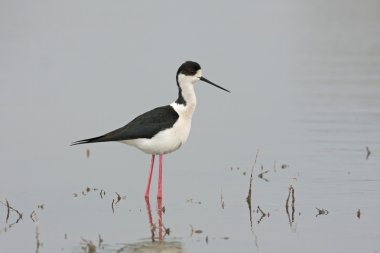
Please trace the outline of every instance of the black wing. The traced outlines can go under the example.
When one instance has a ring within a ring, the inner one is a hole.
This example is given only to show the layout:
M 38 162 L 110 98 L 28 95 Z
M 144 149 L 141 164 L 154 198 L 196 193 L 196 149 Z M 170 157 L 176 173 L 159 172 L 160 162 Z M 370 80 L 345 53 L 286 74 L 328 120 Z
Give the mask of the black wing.
M 77 141 L 72 143 L 71 145 L 75 145 L 79 144 L 99 142 L 118 141 L 134 139 L 141 138 L 151 138 L 161 131 L 172 127 L 175 123 L 179 117 L 178 113 L 174 110 L 172 106 L 168 105 L 166 106 L 158 107 L 139 116 L 126 125 L 120 128 L 108 133 L 98 137 Z

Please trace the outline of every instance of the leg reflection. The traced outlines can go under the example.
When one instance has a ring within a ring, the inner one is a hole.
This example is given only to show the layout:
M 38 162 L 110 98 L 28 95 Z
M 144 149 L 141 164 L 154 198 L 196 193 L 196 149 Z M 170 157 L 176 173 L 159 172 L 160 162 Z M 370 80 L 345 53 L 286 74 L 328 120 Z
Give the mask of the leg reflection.
M 146 208 L 148 213 L 149 225 L 150 223 L 151 236 L 152 242 L 155 241 L 155 224 L 154 226 L 152 217 L 150 204 L 149 197 L 147 197 L 145 198 L 146 204 Z
M 162 198 L 158 198 L 157 200 L 158 210 L 157 208 L 159 223 L 159 239 L 161 242 L 162 238 L 162 229 L 163 225 L 162 220 Z
M 163 231 L 162 212 L 162 199 L 157 199 L 157 204 L 158 224 L 158 240 L 161 241 L 163 240 Z M 151 211 L 150 200 L 149 198 L 145 198 L 146 205 L 151 233 L 151 238 L 152 242 L 154 242 L 156 238 L 155 234 L 156 232 L 156 226 L 153 222 L 152 213 Z

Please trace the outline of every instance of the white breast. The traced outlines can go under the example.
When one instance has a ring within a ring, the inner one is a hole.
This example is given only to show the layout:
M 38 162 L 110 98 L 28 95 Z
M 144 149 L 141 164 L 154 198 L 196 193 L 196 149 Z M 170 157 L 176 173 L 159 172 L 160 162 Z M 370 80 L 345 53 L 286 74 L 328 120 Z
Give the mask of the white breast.
M 124 143 L 134 146 L 139 149 L 146 153 L 151 154 L 165 154 L 170 153 L 180 148 L 187 140 L 190 132 L 192 116 L 195 110 L 196 106 L 196 98 L 193 85 L 193 80 L 187 81 L 186 79 L 179 82 L 182 90 L 182 95 L 186 102 L 186 105 L 180 104 L 173 102 L 170 106 L 178 113 L 179 117 L 176 123 L 172 127 L 167 129 L 160 132 L 150 139 L 142 138 L 130 140 L 122 141 Z
M 190 132 L 191 126 L 192 113 L 188 114 L 185 106 L 174 103 L 170 105 L 174 108 L 179 115 L 179 118 L 172 128 L 169 128 L 160 132 L 150 139 L 144 138 L 130 140 L 120 141 L 123 143 L 128 144 L 134 146 L 139 149 L 148 154 L 165 154 L 170 153 L 180 148 L 187 140 Z

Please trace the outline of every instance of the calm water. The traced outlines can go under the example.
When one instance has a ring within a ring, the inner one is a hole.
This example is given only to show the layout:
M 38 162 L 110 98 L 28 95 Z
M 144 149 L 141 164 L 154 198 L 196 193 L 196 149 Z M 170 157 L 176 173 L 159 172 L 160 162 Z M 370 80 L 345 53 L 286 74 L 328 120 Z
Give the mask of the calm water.
M 380 252 L 380 2 L 326 1 L 281 3 L 276 1 L 266 4 L 253 2 L 232 13 L 237 7 L 225 2 L 216 8 L 206 4 L 194 22 L 197 36 L 179 47 L 175 32 L 186 35 L 169 15 L 160 15 L 172 7 L 169 3 L 151 6 L 84 2 L 79 6 L 69 0 L 68 5 L 40 3 L 33 6 L 1 3 L 3 16 L 1 43 L 0 138 L 0 234 L 0 252 L 290 252 Z M 199 101 L 189 142 L 179 151 L 164 157 L 164 197 L 161 204 L 155 199 L 157 174 L 153 177 L 150 202 L 143 198 L 150 157 L 127 146 L 115 143 L 70 147 L 70 141 L 97 135 L 120 126 L 137 114 L 155 106 L 170 102 L 176 95 L 173 77 L 177 67 L 170 59 L 160 64 L 154 61 L 168 58 L 167 53 L 180 63 L 183 59 L 198 57 L 207 78 L 231 90 L 231 95 L 201 84 L 196 88 Z M 251 171 L 257 150 L 259 155 L 253 171 L 251 211 L 246 201 Z M 290 185 L 294 190 L 294 209 L 290 200 L 287 213 L 286 206 Z M 189 26 L 191 14 L 173 14 L 173 19 L 183 18 Z M 7 214 L 6 201 L 22 214 L 22 220 L 14 209 Z M 166 81 L 168 86 L 158 86 L 154 79 Z M 157 45 L 149 42 L 158 36 L 163 39 Z M 148 13 L 147 20 L 141 20 L 142 13 Z M 66 11 L 73 9 L 72 18 L 68 17 Z M 187 7 L 180 3 L 175 10 Z M 181 54 L 187 46 L 190 52 Z M 208 36 L 212 28 L 215 34 Z

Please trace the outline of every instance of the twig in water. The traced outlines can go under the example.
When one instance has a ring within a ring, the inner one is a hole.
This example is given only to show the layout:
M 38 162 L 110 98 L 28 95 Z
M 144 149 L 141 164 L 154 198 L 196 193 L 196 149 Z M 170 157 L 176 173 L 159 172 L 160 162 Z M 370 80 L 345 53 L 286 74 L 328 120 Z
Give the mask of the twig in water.
M 222 190 L 221 188 L 221 206 L 223 210 L 224 208 L 224 202 Z
M 116 199 L 115 205 L 116 205 L 120 202 L 121 198 L 121 196 L 116 192 L 115 192 L 117 196 L 117 201 Z
M 33 210 L 33 211 L 30 215 L 31 220 L 34 222 L 38 221 L 38 217 L 36 212 Z
M 249 206 L 250 211 L 251 209 L 251 202 L 252 188 L 253 172 L 253 170 L 256 164 L 259 152 L 259 150 L 258 148 L 256 155 L 254 163 L 251 169 L 250 179 L 248 195 L 246 199 L 247 202 Z
M 264 175 L 268 173 L 269 171 L 270 170 L 265 170 L 267 171 L 264 171 L 259 174 L 258 175 L 259 178 L 267 182 L 268 182 L 270 181 L 266 178 L 264 178 Z
M 321 215 L 325 215 L 329 214 L 329 211 L 328 210 L 323 208 L 321 209 L 320 209 L 316 207 L 316 208 L 318 212 L 316 216 L 317 217 Z
M 257 212 L 260 212 L 261 214 L 261 216 L 257 222 L 259 225 L 260 223 L 264 217 L 268 216 L 269 218 L 269 213 L 267 214 L 259 207 L 261 206 L 257 206 Z
M 250 179 L 248 195 L 246 198 L 247 204 L 248 204 L 249 212 L 250 222 L 251 228 L 252 230 L 252 201 L 251 197 L 252 193 L 252 186 L 253 174 L 253 170 L 256 164 L 259 152 L 259 149 L 257 149 L 255 160 L 253 165 L 251 169 Z
M 189 198 L 191 199 L 186 200 L 186 203 L 196 204 L 200 204 L 198 205 L 202 204 L 201 201 L 196 201 L 192 199 L 194 198 Z
M 8 200 L 6 198 L 6 203 L 5 203 L 1 201 L 0 202 L 3 205 L 7 207 L 7 211 L 6 222 L 7 224 L 10 216 L 10 211 L 13 211 L 17 213 L 18 214 L 18 218 L 15 223 L 17 223 L 22 219 L 23 215 L 23 214 L 18 211 L 18 210 L 14 208 L 10 205 Z
M 6 222 L 7 223 L 9 218 L 10 212 L 10 206 L 8 200 L 6 200 L 7 211 Z
M 99 233 L 98 238 L 98 247 L 99 249 L 102 248 L 102 244 L 104 240 L 103 239 Z
M 290 185 L 289 190 L 288 196 L 286 202 L 285 207 L 289 222 L 290 226 L 291 226 L 294 221 L 295 205 L 295 198 L 294 189 L 292 185 Z M 289 209 L 289 202 L 290 198 L 292 198 L 291 205 L 292 210 L 290 216 Z
M 366 158 L 367 161 L 368 159 L 371 154 L 371 152 L 368 146 L 366 148 L 367 153 Z
M 171 232 L 170 228 L 168 228 L 164 227 L 164 233 L 165 231 L 164 238 L 167 234 L 169 237 L 170 233 L 170 230 Z
M 193 227 L 190 223 L 191 232 L 190 237 L 192 237 L 195 232 L 195 234 L 199 234 L 203 233 L 203 230 L 198 229 L 196 230 L 195 231 Z
M 100 198 L 101 196 L 102 200 L 105 195 L 106 193 L 102 188 L 100 192 Z
M 39 224 L 37 222 L 35 225 L 35 234 L 36 244 L 36 248 L 35 252 L 38 253 L 39 253 L 39 250 L 41 246 L 43 246 L 40 240 Z
M 259 212 L 263 215 L 261 216 L 266 216 L 265 212 L 259 207 L 261 206 L 257 206 L 257 211 L 261 211 Z
M 111 205 L 113 213 L 115 212 L 115 208 L 119 206 L 118 205 L 121 200 L 125 200 L 126 198 L 126 196 L 121 196 L 119 193 L 115 192 L 116 196 L 117 195 L 116 199 L 112 199 L 112 201 Z
M 114 205 L 115 201 L 116 200 L 112 199 L 112 204 L 111 205 L 112 211 L 114 214 Z

